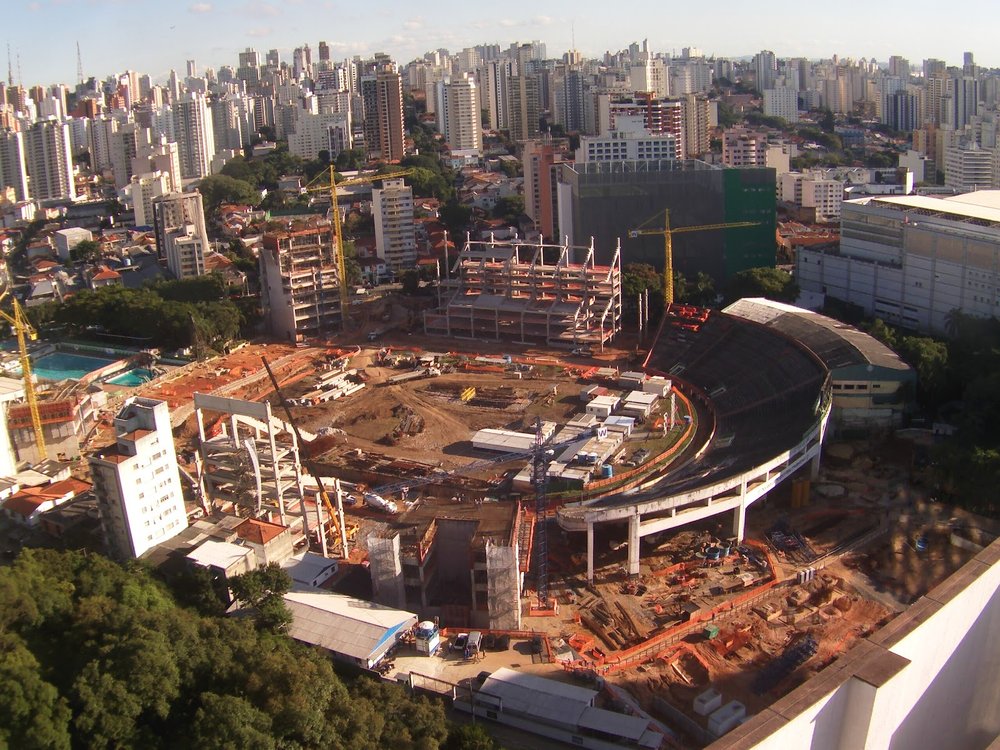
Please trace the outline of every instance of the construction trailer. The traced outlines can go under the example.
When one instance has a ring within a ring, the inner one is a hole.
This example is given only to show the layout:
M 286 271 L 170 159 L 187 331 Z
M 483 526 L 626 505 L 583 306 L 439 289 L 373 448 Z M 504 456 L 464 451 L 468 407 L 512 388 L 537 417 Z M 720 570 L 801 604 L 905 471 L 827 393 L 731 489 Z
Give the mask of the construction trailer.
M 424 329 L 426 334 L 459 338 L 484 339 L 542 343 L 553 346 L 573 347 L 588 346 L 601 351 L 621 329 L 622 294 L 620 254 L 616 249 L 609 264 L 598 266 L 594 247 L 530 243 L 519 240 L 501 242 L 492 240 L 483 242 L 467 240 L 450 271 L 449 278 L 441 282 L 438 308 L 424 312 Z

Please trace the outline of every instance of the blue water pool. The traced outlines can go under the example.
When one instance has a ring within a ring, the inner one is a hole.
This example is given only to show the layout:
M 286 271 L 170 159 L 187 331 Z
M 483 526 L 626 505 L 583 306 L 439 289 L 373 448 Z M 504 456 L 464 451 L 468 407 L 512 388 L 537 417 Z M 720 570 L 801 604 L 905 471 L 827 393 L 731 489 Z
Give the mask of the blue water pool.
M 69 378 L 79 379 L 91 372 L 106 366 L 116 361 L 115 359 L 87 356 L 62 352 L 56 352 L 32 360 L 32 371 L 39 380 L 57 381 Z
M 149 369 L 139 368 L 134 368 L 126 372 L 107 381 L 109 384 L 122 386 L 133 387 L 138 386 L 150 381 L 155 377 L 155 373 Z

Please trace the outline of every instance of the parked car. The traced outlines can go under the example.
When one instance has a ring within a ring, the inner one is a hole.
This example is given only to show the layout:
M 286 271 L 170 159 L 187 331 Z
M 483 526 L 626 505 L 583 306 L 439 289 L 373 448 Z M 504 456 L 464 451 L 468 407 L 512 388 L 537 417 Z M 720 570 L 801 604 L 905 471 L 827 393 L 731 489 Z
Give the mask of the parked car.
M 469 637 L 468 633 L 459 633 L 455 638 L 451 645 L 451 650 L 459 652 L 464 652 Z
M 591 347 L 581 347 L 577 348 L 574 348 L 571 353 L 575 356 L 589 357 L 593 355 L 593 351 Z

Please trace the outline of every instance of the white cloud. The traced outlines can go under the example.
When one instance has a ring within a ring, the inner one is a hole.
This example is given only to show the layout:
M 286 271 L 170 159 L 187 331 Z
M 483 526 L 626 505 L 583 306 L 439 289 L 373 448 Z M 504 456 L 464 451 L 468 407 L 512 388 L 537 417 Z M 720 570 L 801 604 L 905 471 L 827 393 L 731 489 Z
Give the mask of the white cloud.
M 278 16 L 281 12 L 279 8 L 267 2 L 252 2 L 247 5 L 247 10 L 250 15 L 255 16 L 274 17 Z
M 548 26 L 554 23 L 554 19 L 552 17 L 544 15 L 533 17 L 532 24 L 538 26 Z
M 420 16 L 415 18 L 408 19 L 403 22 L 403 28 L 407 30 L 415 30 L 420 29 L 424 27 L 424 20 Z
M 248 36 L 257 38 L 264 37 L 271 35 L 273 31 L 272 27 L 268 26 L 264 26 L 262 27 L 256 27 L 248 30 L 247 34 Z
M 212 6 L 210 3 L 200 2 L 201 3 L 196 3 L 189 6 L 189 11 L 193 13 L 207 13 L 212 10 Z

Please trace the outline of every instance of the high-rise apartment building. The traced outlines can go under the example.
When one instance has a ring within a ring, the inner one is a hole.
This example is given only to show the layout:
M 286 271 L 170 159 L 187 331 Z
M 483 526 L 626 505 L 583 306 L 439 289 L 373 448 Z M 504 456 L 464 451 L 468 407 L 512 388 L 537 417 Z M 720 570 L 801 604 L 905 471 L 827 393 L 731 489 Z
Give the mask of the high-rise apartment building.
M 683 126 L 683 156 L 687 158 L 694 158 L 699 157 L 709 152 L 711 147 L 711 134 L 718 121 L 717 110 L 717 102 L 706 97 L 688 93 L 682 100 Z
M 416 247 L 412 188 L 406 186 L 403 179 L 384 180 L 382 189 L 373 189 L 372 194 L 373 215 L 375 219 L 376 245 L 378 257 L 382 259 L 389 268 L 396 272 L 412 267 L 416 260 Z
M 114 420 L 116 443 L 92 454 L 89 461 L 104 532 L 112 555 L 119 558 L 136 558 L 155 546 L 177 535 L 187 527 L 186 516 L 167 402 L 133 396 L 126 402 Z
M 798 91 L 788 86 L 778 86 L 763 91 L 763 108 L 765 116 L 779 117 L 790 123 L 798 122 Z
M 767 50 L 763 50 L 754 56 L 752 63 L 755 76 L 756 86 L 757 90 L 763 91 L 774 88 L 775 80 L 777 72 L 777 61 L 774 52 Z
M 509 129 L 511 139 L 516 142 L 522 142 L 537 137 L 540 131 L 540 103 L 539 78 L 535 75 L 516 75 L 510 79 L 508 92 L 509 96 Z
M 513 75 L 513 65 L 510 61 L 495 59 L 486 63 L 480 74 L 480 80 L 484 81 L 481 91 L 481 106 L 488 111 L 489 127 L 493 130 L 509 129 L 509 92 L 510 80 Z
M 173 105 L 174 136 L 179 148 L 181 176 L 186 179 L 200 178 L 210 174 L 210 165 L 215 152 L 215 140 L 212 120 L 206 97 L 200 93 L 189 93 Z
M 133 175 L 139 175 L 160 171 L 168 178 L 168 192 L 179 192 L 181 188 L 181 175 L 179 149 L 177 143 L 167 142 L 161 138 L 157 141 L 141 148 L 133 161 L 132 168 Z
M 362 76 L 360 83 L 364 118 L 364 131 L 366 146 L 369 154 L 386 161 L 398 161 L 405 157 L 404 124 L 402 90 L 402 80 L 393 63 L 387 61 L 381 63 L 375 73 Z
M 439 129 L 452 150 L 460 150 L 482 152 L 482 133 L 478 91 L 473 76 L 464 74 L 459 77 L 437 83 L 439 110 L 437 114 Z
M 557 185 L 559 164 L 573 160 L 551 140 L 533 140 L 525 143 L 522 158 L 524 177 L 525 212 L 533 220 L 535 229 L 545 242 L 556 242 L 560 240 L 560 235 L 558 223 Z
M 16 201 L 27 201 L 29 196 L 28 180 L 23 136 L 20 132 L 6 131 L 0 131 L 0 189 L 12 188 Z
M 272 334 L 285 340 L 298 342 L 308 338 L 328 336 L 341 329 L 340 291 L 333 232 L 330 222 L 317 220 L 312 222 L 297 224 L 284 231 L 270 232 L 264 234 L 260 262 L 263 301 Z
M 913 131 L 919 127 L 919 113 L 918 99 L 915 94 L 905 90 L 900 90 L 885 96 L 883 101 L 881 121 L 889 127 L 899 131 Z
M 153 201 L 158 198 L 171 192 L 170 179 L 164 172 L 155 171 L 133 176 L 129 184 L 125 186 L 124 191 L 134 211 L 135 226 L 140 227 L 154 226 Z
M 166 259 L 168 269 L 178 280 L 205 274 L 204 256 L 209 247 L 201 193 L 195 192 L 185 193 L 172 193 L 152 200 L 152 208 L 157 248 L 162 257 Z
M 54 120 L 43 120 L 34 123 L 27 131 L 25 137 L 25 150 L 27 171 L 29 175 L 29 193 L 34 200 L 72 200 L 76 199 L 70 144 L 70 135 L 68 125 Z

